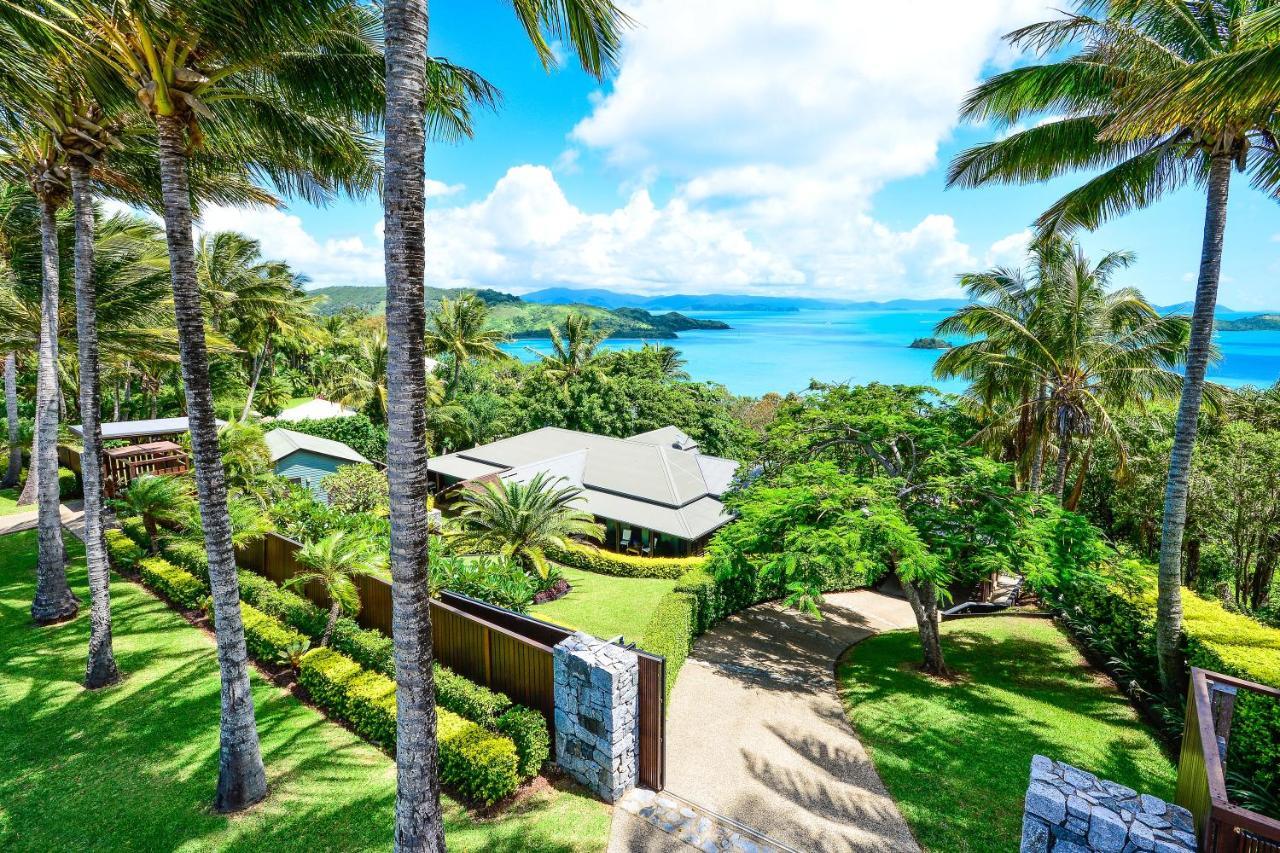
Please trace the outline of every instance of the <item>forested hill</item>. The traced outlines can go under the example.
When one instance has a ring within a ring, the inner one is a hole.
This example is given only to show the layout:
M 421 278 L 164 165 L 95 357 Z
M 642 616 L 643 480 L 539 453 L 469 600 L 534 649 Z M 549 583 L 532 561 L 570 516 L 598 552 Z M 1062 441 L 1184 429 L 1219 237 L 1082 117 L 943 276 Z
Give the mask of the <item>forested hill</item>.
M 427 287 L 426 299 L 429 310 L 445 298 L 473 292 L 489 305 L 489 325 L 515 338 L 549 337 L 550 326 L 561 326 L 569 313 L 585 314 L 591 318 L 595 327 L 613 338 L 667 339 L 677 337 L 677 332 L 695 329 L 728 329 L 728 325 L 720 321 L 693 319 L 673 311 L 657 314 L 638 308 L 609 309 L 583 304 L 550 304 L 525 302 L 516 296 L 488 289 L 469 291 Z M 385 312 L 385 288 L 373 286 L 333 286 L 310 291 L 311 295 L 326 297 L 317 310 L 324 316 L 351 310 L 366 314 L 381 314 Z
M 1226 319 L 1218 320 L 1216 324 L 1218 331 L 1274 331 L 1280 330 L 1280 313 L 1268 313 L 1230 320 Z

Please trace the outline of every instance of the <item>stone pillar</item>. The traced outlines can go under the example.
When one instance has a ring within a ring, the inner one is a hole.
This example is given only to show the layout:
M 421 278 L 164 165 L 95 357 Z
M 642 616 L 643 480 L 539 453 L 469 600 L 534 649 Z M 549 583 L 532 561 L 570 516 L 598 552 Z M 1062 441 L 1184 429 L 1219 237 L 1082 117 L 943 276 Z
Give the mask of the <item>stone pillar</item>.
M 636 785 L 638 766 L 638 659 L 634 652 L 579 632 L 558 643 L 554 650 L 554 681 L 556 748 L 556 762 L 571 776 L 611 804 Z
M 1157 851 L 1161 853 L 1194 853 L 1198 848 L 1191 814 L 1184 808 L 1146 794 L 1139 795 L 1134 790 L 1037 754 L 1032 760 L 1030 785 L 1026 796 L 1020 853 L 1134 853 L 1138 851 Z

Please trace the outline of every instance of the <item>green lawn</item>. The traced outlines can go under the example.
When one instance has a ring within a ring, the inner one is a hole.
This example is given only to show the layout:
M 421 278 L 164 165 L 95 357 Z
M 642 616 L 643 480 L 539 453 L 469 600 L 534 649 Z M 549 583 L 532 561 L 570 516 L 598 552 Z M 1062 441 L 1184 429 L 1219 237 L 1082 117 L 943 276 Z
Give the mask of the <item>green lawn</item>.
M 16 488 L 12 488 L 0 489 L 0 516 L 5 516 L 33 509 L 35 505 L 27 507 L 18 507 L 17 502 L 20 490 Z
M 1167 800 L 1172 796 L 1176 772 L 1153 735 L 1114 686 L 1089 666 L 1051 620 L 998 617 L 948 622 L 942 627 L 948 663 L 961 674 L 958 683 L 944 684 L 924 677 L 914 666 L 919 660 L 918 636 L 911 630 L 876 635 L 855 646 L 837 668 L 849 717 L 918 840 L 927 849 L 943 851 L 1005 851 L 1017 848 L 1032 754 L 1041 753 Z
M 673 589 L 676 581 L 667 579 L 623 578 L 599 574 L 561 566 L 561 571 L 572 587 L 571 592 L 563 598 L 531 608 L 531 615 L 607 639 L 621 634 L 629 641 L 639 641 L 661 597 Z
M 237 850 L 241 851 L 390 850 L 394 804 L 394 764 L 387 756 L 253 674 L 256 710 L 272 792 L 265 802 L 234 818 L 210 811 L 216 779 L 219 682 L 213 642 L 140 587 L 117 578 L 112 586 L 116 654 L 128 677 L 123 684 L 94 694 L 81 688 L 88 629 L 87 608 L 71 623 L 38 630 L 29 622 L 35 531 L 0 537 L 0 768 L 0 850 Z M 446 800 L 447 835 L 451 851 L 601 851 L 605 845 L 610 820 L 605 806 L 576 792 L 551 790 L 532 794 L 494 820 L 478 821 L 456 803 Z M 87 601 L 82 550 L 69 536 L 72 588 Z

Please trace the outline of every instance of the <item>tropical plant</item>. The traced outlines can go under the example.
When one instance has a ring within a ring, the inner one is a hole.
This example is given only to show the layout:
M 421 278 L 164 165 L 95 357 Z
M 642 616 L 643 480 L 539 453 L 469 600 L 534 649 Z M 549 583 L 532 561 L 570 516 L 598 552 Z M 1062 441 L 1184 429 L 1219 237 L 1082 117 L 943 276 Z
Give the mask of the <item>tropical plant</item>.
M 263 506 L 255 499 L 243 496 L 232 496 L 227 501 L 231 543 L 234 549 L 243 548 L 261 539 L 266 533 L 274 532 L 275 526 L 270 515 L 263 511 Z M 195 502 L 188 502 L 185 507 L 185 512 L 179 522 L 181 526 L 181 537 L 189 541 L 203 544 L 205 540 L 202 515 L 199 504 Z
M 1176 370 L 1186 353 L 1188 325 L 1183 317 L 1163 317 L 1133 288 L 1111 289 L 1113 275 L 1131 265 L 1132 254 L 1112 251 L 1094 265 L 1078 245 L 1052 236 L 1034 246 L 1028 271 L 1000 269 L 960 277 L 973 301 L 937 325 L 938 333 L 959 333 L 976 339 L 943 353 L 933 369 L 938 378 L 965 377 L 972 383 L 965 395 L 986 427 L 974 438 L 989 445 L 1011 444 L 1015 458 L 1026 461 L 1032 483 L 1038 486 L 1046 448 L 1052 439 L 1058 450 L 1053 492 L 1071 509 L 1079 502 L 1080 488 L 1066 494 L 1068 466 L 1079 458 L 1078 485 L 1082 487 L 1097 435 L 1114 445 L 1122 468 L 1126 447 L 1113 421 L 1122 410 L 1176 394 L 1182 381 Z M 1073 454 L 1074 442 L 1083 437 L 1088 443 L 1083 453 Z
M 387 475 L 371 464 L 341 465 L 336 472 L 322 478 L 321 485 L 329 499 L 329 505 L 335 510 L 345 513 L 370 512 L 385 514 L 389 506 Z
M 133 479 L 116 503 L 122 512 L 141 517 L 147 534 L 150 555 L 159 554 L 159 523 L 185 521 L 192 504 L 193 490 L 190 480 L 177 476 L 147 474 Z
M 532 575 L 546 577 L 550 566 L 547 556 L 548 549 L 564 549 L 571 538 L 580 537 L 603 541 L 604 530 L 591 513 L 581 508 L 582 492 L 577 486 L 564 485 L 544 472 L 539 472 L 526 482 L 513 479 L 481 483 L 478 488 L 463 490 L 460 499 L 458 546 L 474 553 L 494 551 L 514 561 Z
M 448 356 L 452 362 L 448 392 L 456 393 L 460 370 L 465 363 L 472 360 L 499 361 L 509 357 L 498 347 L 506 338 L 500 331 L 486 329 L 487 307 L 484 301 L 474 294 L 466 294 L 455 299 L 443 298 L 438 309 L 431 314 L 426 339 L 427 354 Z
M 516 563 L 503 558 L 468 556 L 448 556 L 433 552 L 430 578 L 433 595 L 443 591 L 449 591 L 478 599 L 502 608 L 527 613 L 537 591 L 534 578 Z
M 342 615 L 354 616 L 359 611 L 361 603 L 358 590 L 353 579 L 358 576 L 378 576 L 384 573 L 387 561 L 386 555 L 367 540 L 339 530 L 317 541 L 306 542 L 296 552 L 296 560 L 306 568 L 287 581 L 286 586 L 301 586 L 311 583 L 318 585 L 331 603 L 327 620 L 320 642 L 321 646 L 327 646 L 338 618 Z
M 1207 191 L 1205 226 L 1185 374 L 1167 480 L 1161 538 L 1157 636 L 1163 685 L 1177 693 L 1184 673 L 1181 655 L 1181 556 L 1192 455 L 1211 349 L 1231 172 L 1250 170 L 1253 185 L 1273 196 L 1280 185 L 1280 150 L 1275 143 L 1277 115 L 1273 69 L 1280 24 L 1272 0 L 1193 4 L 1171 0 L 1118 0 L 1106 4 L 1085 2 L 1081 12 L 1014 31 L 1008 38 L 1015 46 L 1036 49 L 1050 61 L 999 74 L 972 91 L 962 110 L 963 118 L 1013 127 L 1040 112 L 1061 117 L 961 153 L 952 163 L 947 183 L 965 186 L 1042 181 L 1083 168 L 1103 171 L 1053 204 L 1037 221 L 1042 229 L 1094 228 L 1114 217 L 1151 204 L 1178 187 L 1194 181 Z M 1105 18 L 1089 15 L 1090 9 L 1105 9 Z M 1072 43 L 1080 46 L 1074 55 L 1064 53 Z
M 604 378 L 595 360 L 598 348 L 607 334 L 594 328 L 590 315 L 570 313 L 565 319 L 563 331 L 553 326 L 548 329 L 553 350 L 551 354 L 537 353 L 548 376 L 562 387 L 578 376 L 589 374 Z

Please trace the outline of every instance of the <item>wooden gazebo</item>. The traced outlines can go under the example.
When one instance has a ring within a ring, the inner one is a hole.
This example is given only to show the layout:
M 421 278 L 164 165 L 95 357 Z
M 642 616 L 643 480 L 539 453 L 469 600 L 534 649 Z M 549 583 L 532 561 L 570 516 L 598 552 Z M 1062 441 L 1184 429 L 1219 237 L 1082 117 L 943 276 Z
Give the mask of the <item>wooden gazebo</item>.
M 114 497 L 136 478 L 146 474 L 182 474 L 189 470 L 188 456 L 179 444 L 171 441 L 157 441 L 105 450 L 103 454 L 104 493 L 109 497 Z

